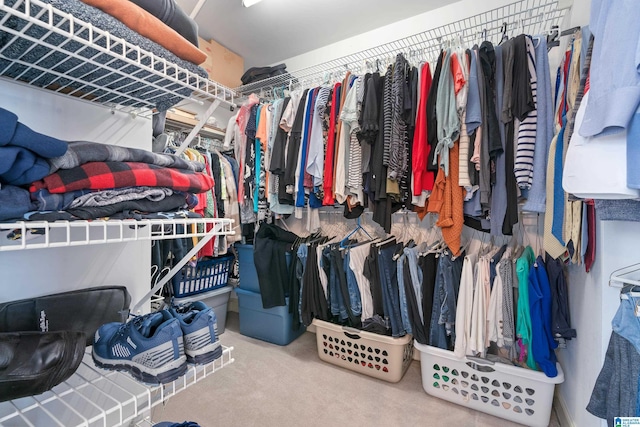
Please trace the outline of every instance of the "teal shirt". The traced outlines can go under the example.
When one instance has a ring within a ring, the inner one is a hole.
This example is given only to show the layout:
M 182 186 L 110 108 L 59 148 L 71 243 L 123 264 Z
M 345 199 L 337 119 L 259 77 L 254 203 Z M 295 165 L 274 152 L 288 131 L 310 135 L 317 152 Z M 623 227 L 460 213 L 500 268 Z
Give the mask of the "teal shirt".
M 516 331 L 517 337 L 521 338 L 523 343 L 527 348 L 527 366 L 535 370 L 537 369 L 531 348 L 531 340 L 532 332 L 531 319 L 528 288 L 529 288 L 529 273 L 531 268 L 535 262 L 535 255 L 531 247 L 527 246 L 522 255 L 516 262 L 516 271 L 518 279 L 518 293 Z

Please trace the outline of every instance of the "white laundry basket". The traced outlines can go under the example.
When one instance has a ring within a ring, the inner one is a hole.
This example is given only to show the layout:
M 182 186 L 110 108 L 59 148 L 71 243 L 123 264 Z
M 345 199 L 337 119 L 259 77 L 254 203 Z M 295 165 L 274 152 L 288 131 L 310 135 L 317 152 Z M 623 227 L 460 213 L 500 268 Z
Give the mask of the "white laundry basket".
M 390 382 L 397 382 L 401 380 L 412 360 L 413 348 L 413 338 L 410 334 L 397 338 L 390 337 L 346 327 L 315 319 L 311 323 L 316 326 L 316 337 L 319 356 L 321 360 L 367 375 Z
M 422 381 L 424 390 L 430 395 L 505 419 L 534 427 L 546 427 L 549 423 L 553 400 L 555 384 L 564 382 L 564 376 L 561 366 L 557 363 L 558 373 L 557 377 L 549 378 L 542 372 L 476 358 L 458 358 L 451 352 L 438 348 L 415 343 L 415 347 L 420 351 Z

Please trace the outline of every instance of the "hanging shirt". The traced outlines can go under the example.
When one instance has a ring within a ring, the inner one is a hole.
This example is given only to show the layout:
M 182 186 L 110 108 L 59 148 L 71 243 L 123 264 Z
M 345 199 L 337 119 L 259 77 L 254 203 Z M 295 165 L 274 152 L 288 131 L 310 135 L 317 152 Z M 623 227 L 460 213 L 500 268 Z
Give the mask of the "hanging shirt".
M 323 182 L 324 164 L 324 145 L 322 120 L 331 91 L 329 88 L 323 87 L 319 89 L 312 111 L 312 124 L 307 160 L 306 170 L 313 178 L 313 186 L 322 186 Z
M 336 149 L 334 191 L 336 201 L 341 204 L 345 202 L 348 192 L 346 187 L 347 183 L 347 159 L 350 142 L 350 137 L 349 124 L 345 122 L 342 118 L 345 111 L 355 107 L 356 92 L 354 87 L 347 85 L 347 88 L 343 88 L 343 95 L 346 91 L 345 99 L 340 114 L 340 122 L 338 138 L 338 143 Z
M 556 356 L 554 351 L 558 346 L 553 336 L 551 321 L 552 317 L 552 302 L 550 285 L 543 259 L 539 256 L 529 272 L 529 299 L 531 318 L 531 351 L 535 361 L 543 372 L 549 377 L 555 377 L 558 373 L 556 365 Z
M 472 356 L 472 352 L 467 351 L 471 339 L 472 319 L 472 313 L 474 298 L 474 270 L 478 262 L 476 254 L 468 254 L 464 259 L 456 310 L 455 337 L 454 356 L 461 358 L 468 354 Z
M 435 149 L 435 155 L 440 157 L 437 159 L 439 166 L 444 169 L 445 177 L 449 175 L 449 168 L 450 164 L 449 155 L 449 151 L 459 136 L 460 123 L 456 107 L 456 102 L 451 63 L 452 52 L 447 49 L 443 62 L 443 71 L 440 77 L 438 88 L 436 108 L 436 114 L 438 118 L 438 142 Z
M 479 354 L 481 358 L 486 355 L 487 341 L 487 315 L 489 300 L 489 262 L 487 257 L 480 257 L 477 264 L 477 278 L 475 283 L 472 308 L 471 321 L 471 329 L 468 350 L 473 354 Z
M 237 115 L 236 122 L 240 134 L 240 138 L 236 140 L 235 151 L 236 149 L 236 157 L 239 162 L 239 176 L 243 178 L 243 182 L 246 178 L 247 174 L 245 170 L 247 141 L 246 128 L 250 120 L 251 108 L 260 101 L 253 93 L 244 105 L 240 109 Z M 243 204 L 246 198 L 244 185 L 240 185 L 238 188 L 238 197 L 239 203 Z M 244 208 L 241 212 L 242 223 L 246 223 L 253 222 L 253 217 L 246 215 L 246 211 Z
M 533 163 L 535 150 L 537 117 L 537 76 L 535 58 L 535 51 L 532 40 L 527 36 L 525 39 L 526 44 L 528 71 L 532 96 L 533 109 L 527 113 L 526 117 L 521 121 L 518 130 L 516 156 L 515 160 L 514 171 L 519 188 L 529 190 L 533 181 Z
M 348 93 L 343 107 L 340 116 L 342 123 L 341 131 L 342 135 L 341 145 L 344 150 L 340 152 L 345 156 L 346 164 L 345 173 L 346 177 L 344 182 L 345 194 L 354 196 L 356 200 L 352 200 L 352 204 L 363 201 L 362 188 L 362 171 L 361 167 L 362 155 L 360 144 L 357 138 L 357 133 L 360 129 L 358 121 L 357 104 L 357 100 L 358 88 L 361 83 L 361 78 L 357 78 Z M 339 185 L 342 185 L 340 177 Z
M 634 0 L 593 0 L 591 9 L 590 28 L 594 35 L 593 58 L 590 74 L 592 94 L 586 108 L 583 122 L 579 129 L 580 134 L 586 137 L 619 132 L 627 128 L 640 102 L 640 51 L 639 47 L 640 33 L 640 9 Z M 639 141 L 629 141 L 634 145 Z
M 480 98 L 478 82 L 477 62 L 476 57 L 475 50 L 467 50 L 470 54 L 468 88 L 465 122 L 468 134 L 472 134 L 482 123 L 482 117 L 480 103 Z
M 531 187 L 523 210 L 541 213 L 545 212 L 546 198 L 546 170 L 549 146 L 553 137 L 553 109 L 551 93 L 552 93 L 546 37 L 540 36 L 534 38 L 537 81 L 536 101 L 537 115 L 535 149 L 533 163 L 533 174 Z
M 305 203 L 304 174 L 305 174 L 310 129 L 312 125 L 311 122 L 312 119 L 311 114 L 317 92 L 317 88 L 309 90 L 305 106 L 305 110 L 303 124 L 302 138 L 299 149 L 298 160 L 296 171 L 296 182 L 295 186 L 296 190 L 295 203 L 295 207 L 303 207 Z
M 334 170 L 335 148 L 336 130 L 337 112 L 339 108 L 339 102 L 341 91 L 341 83 L 335 83 L 331 98 L 330 123 L 328 131 L 326 153 L 324 163 L 323 184 L 324 196 L 323 205 L 328 206 L 332 206 L 334 202 L 333 184 Z
M 431 148 L 428 143 L 428 128 L 429 124 L 427 118 L 427 102 L 432 82 L 430 67 L 427 62 L 422 66 L 421 75 L 419 98 L 415 132 L 414 136 L 412 160 L 412 172 L 414 177 L 413 196 L 419 196 L 426 192 L 431 192 L 435 180 L 433 172 L 427 170 L 427 164 Z
M 537 369 L 531 348 L 531 316 L 529 298 L 529 273 L 535 261 L 535 256 L 531 247 L 527 246 L 523 254 L 516 262 L 516 269 L 518 280 L 518 294 L 517 311 L 516 332 L 526 350 L 526 363 L 528 367 L 535 370 Z M 524 362 L 524 354 L 521 354 L 521 362 Z

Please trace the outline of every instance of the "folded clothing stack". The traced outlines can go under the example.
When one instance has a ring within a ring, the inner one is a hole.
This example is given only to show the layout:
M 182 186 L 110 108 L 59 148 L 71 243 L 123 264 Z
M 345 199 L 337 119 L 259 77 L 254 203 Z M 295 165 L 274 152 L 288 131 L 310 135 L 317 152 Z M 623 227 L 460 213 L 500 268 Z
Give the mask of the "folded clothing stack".
M 146 214 L 156 214 L 160 212 L 174 212 L 185 208 L 194 209 L 200 200 L 193 194 L 209 192 L 214 185 L 214 179 L 202 171 L 206 168 L 203 163 L 186 160 L 174 155 L 153 153 L 148 151 L 83 141 L 75 142 L 66 142 L 37 133 L 19 122 L 16 115 L 0 108 L 0 219 L 58 220 L 93 219 L 106 217 L 117 218 L 144 218 Z M 183 213 L 181 217 L 201 216 L 193 213 Z

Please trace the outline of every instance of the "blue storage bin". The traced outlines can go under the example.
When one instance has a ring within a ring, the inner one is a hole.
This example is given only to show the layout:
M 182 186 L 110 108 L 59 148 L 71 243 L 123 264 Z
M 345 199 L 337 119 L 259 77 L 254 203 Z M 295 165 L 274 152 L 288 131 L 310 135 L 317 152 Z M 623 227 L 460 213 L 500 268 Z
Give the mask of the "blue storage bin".
M 195 266 L 187 265 L 172 278 L 173 291 L 173 295 L 177 298 L 195 295 L 221 288 L 227 286 L 230 268 L 234 260 L 234 255 L 225 255 L 214 258 L 198 260 Z
M 239 283 L 238 287 L 241 289 L 253 292 L 260 293 L 258 277 L 254 261 L 254 246 L 245 244 L 236 244 L 236 249 L 238 254 L 239 264 Z M 286 253 L 286 257 L 287 265 L 289 266 L 291 262 L 291 253 Z
M 240 334 L 279 345 L 287 345 L 305 332 L 306 328 L 302 325 L 298 331 L 292 331 L 292 325 L 293 321 L 292 316 L 288 311 L 288 306 L 289 298 L 287 298 L 287 305 L 283 306 L 266 309 L 263 308 L 262 303 L 261 294 L 238 288 L 235 289 L 239 300 Z
M 239 264 L 239 288 L 241 289 L 259 293 L 260 291 L 257 273 L 254 262 L 254 257 L 253 252 L 254 248 L 253 245 L 241 244 L 236 244 L 236 249 L 238 254 Z

